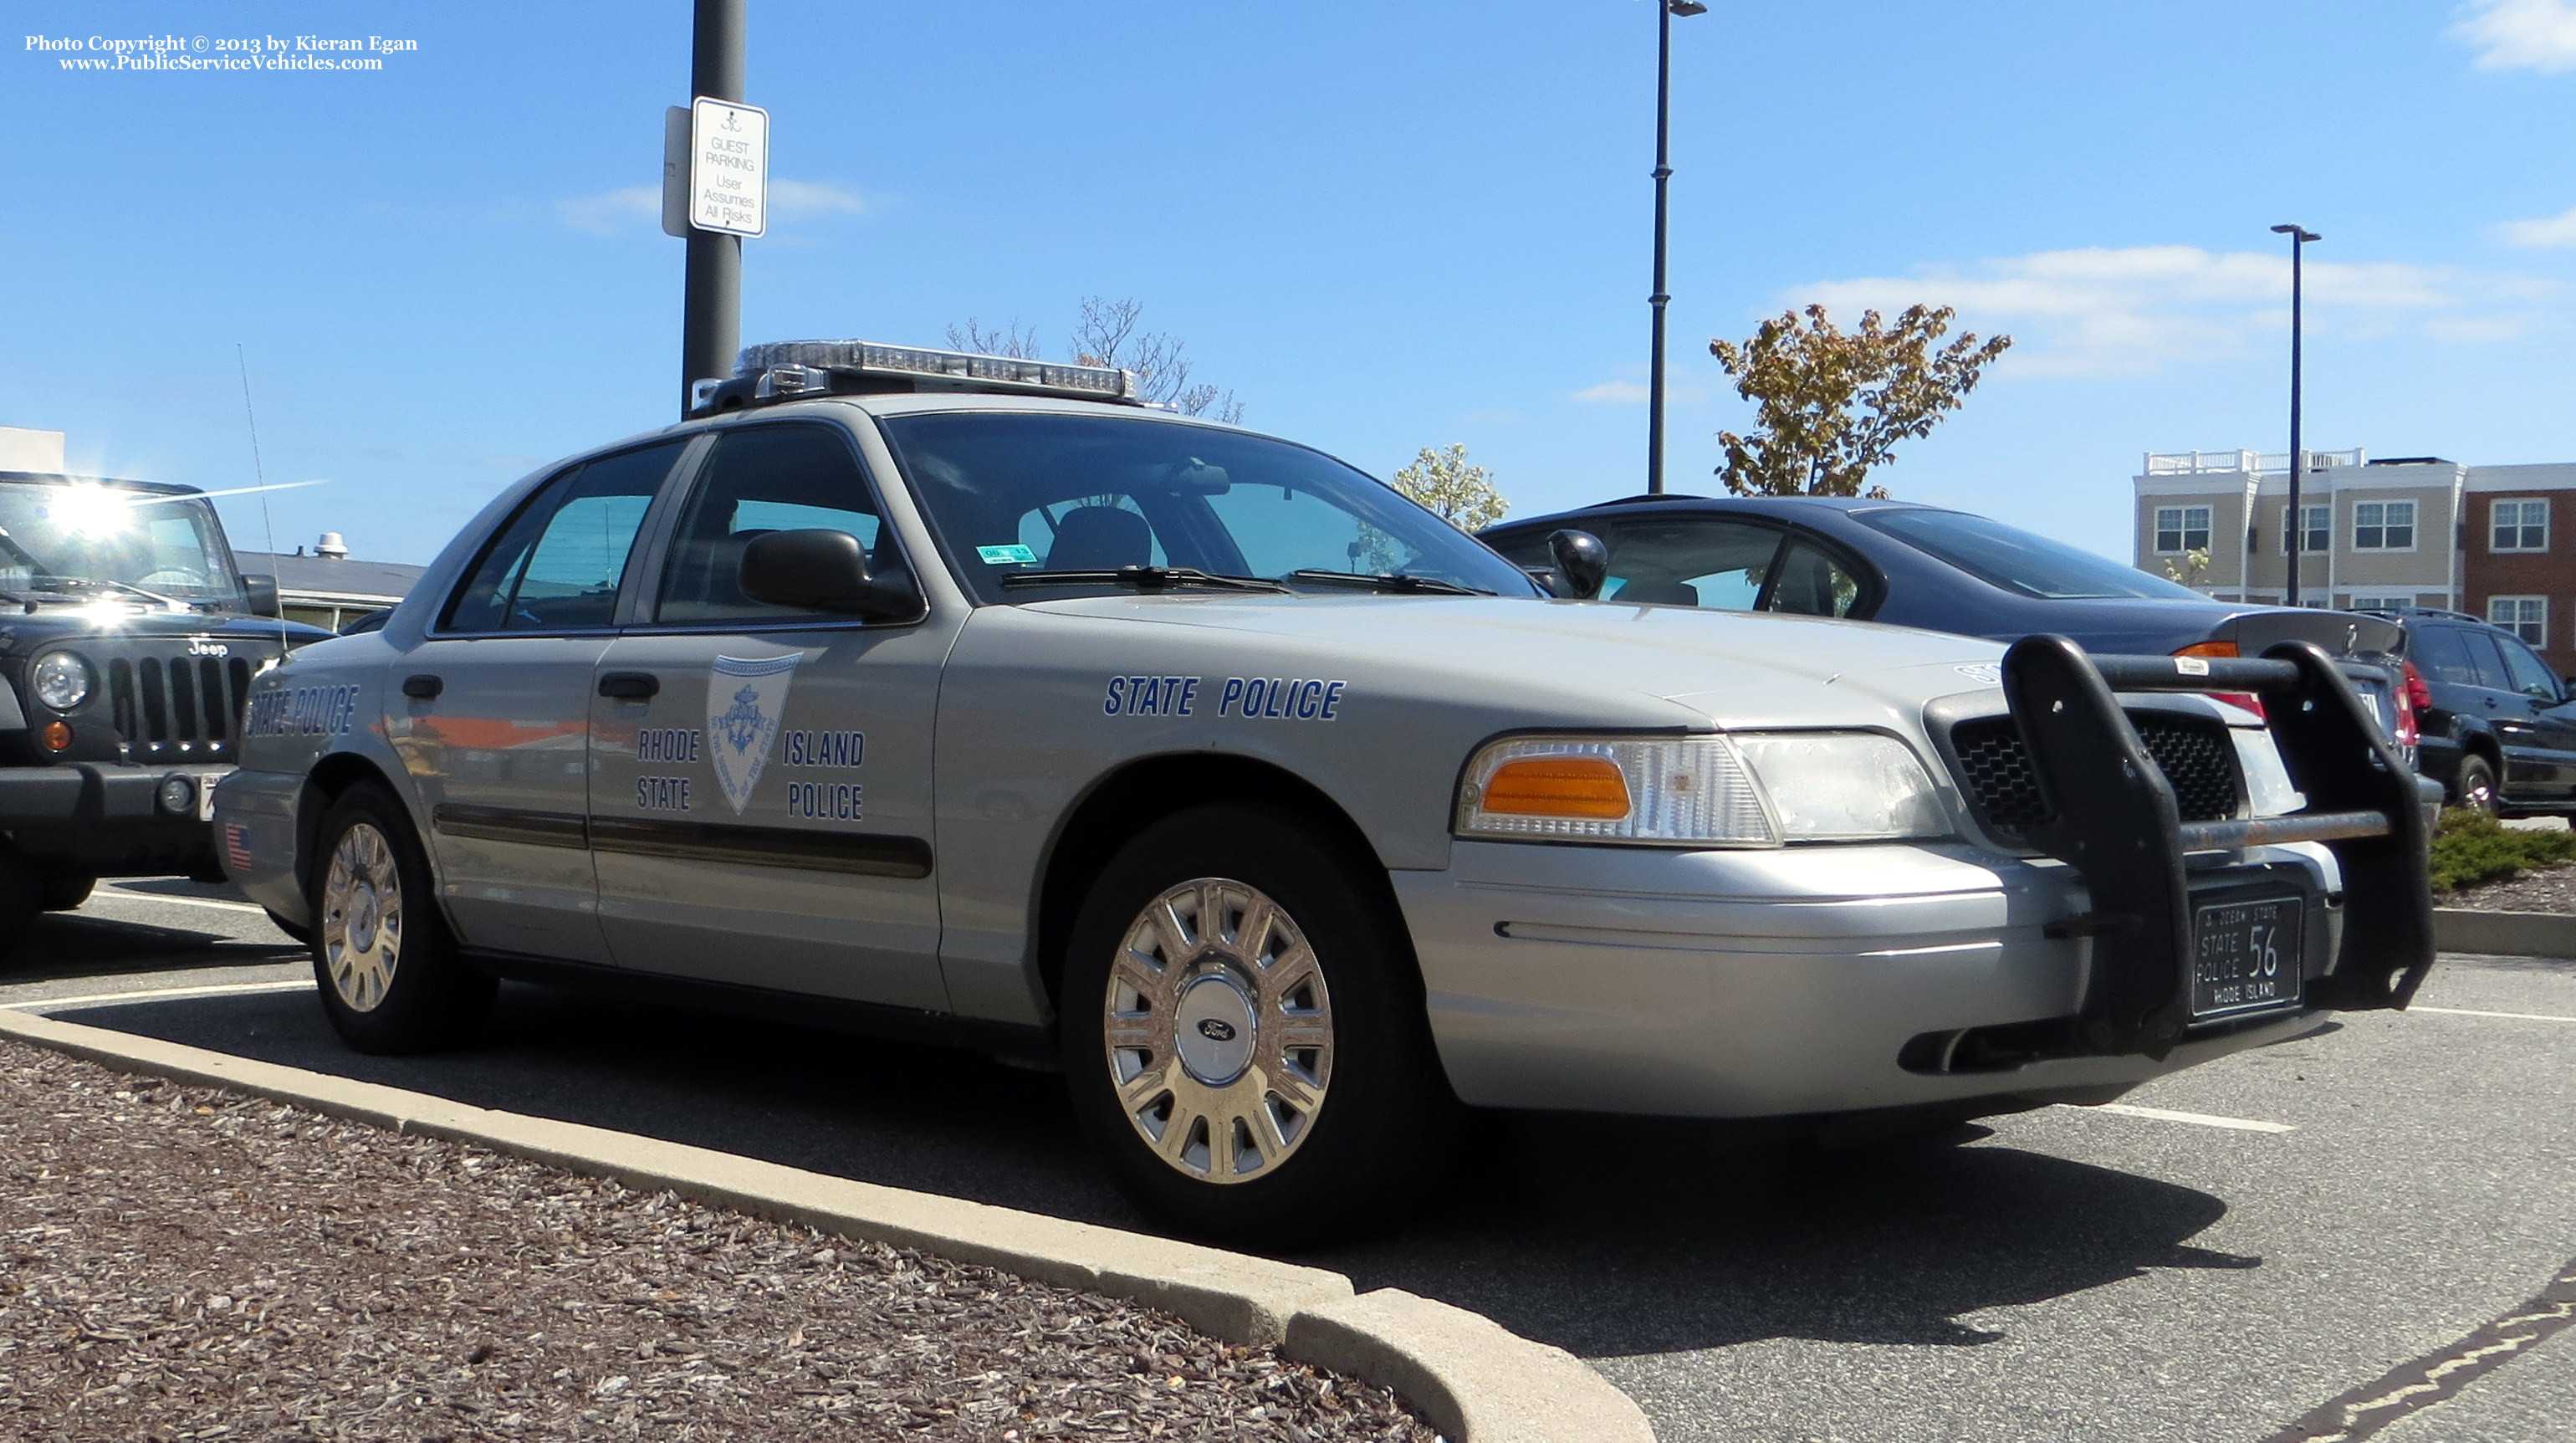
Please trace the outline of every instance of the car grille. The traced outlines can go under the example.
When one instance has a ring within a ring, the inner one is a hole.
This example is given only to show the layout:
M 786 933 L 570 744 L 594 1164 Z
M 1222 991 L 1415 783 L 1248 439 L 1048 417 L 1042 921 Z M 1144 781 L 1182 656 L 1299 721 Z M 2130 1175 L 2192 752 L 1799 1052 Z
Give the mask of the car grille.
M 2243 793 L 2234 747 L 2221 724 L 2163 713 L 2131 713 L 2129 718 L 2150 758 L 2173 789 L 2182 821 L 2226 820 L 2237 815 Z M 2051 817 L 2025 746 L 2010 716 L 1965 720 L 1952 729 L 1951 739 L 1963 790 L 1990 829 L 2016 833 Z
M 133 761 L 234 760 L 239 724 L 253 671 L 252 661 L 242 657 L 115 658 L 104 665 L 113 722 Z

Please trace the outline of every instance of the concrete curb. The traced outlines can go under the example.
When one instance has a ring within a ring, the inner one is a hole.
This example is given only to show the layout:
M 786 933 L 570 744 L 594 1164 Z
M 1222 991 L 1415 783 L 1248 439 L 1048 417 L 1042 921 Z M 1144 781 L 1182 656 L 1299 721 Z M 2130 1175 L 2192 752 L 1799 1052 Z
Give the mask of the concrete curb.
M 1567 1352 L 1519 1337 L 1480 1315 L 1388 1288 L 1357 1297 L 1350 1279 L 1340 1273 L 974 1202 L 838 1178 L 726 1153 L 583 1125 L 475 1107 L 438 1097 L 0 1008 L 0 1034 L 129 1071 L 238 1090 L 399 1132 L 420 1132 L 863 1240 L 877 1241 L 1158 1308 L 1225 1342 L 1280 1345 L 1287 1356 L 1391 1388 L 1411 1402 L 1454 1443 L 1652 1443 L 1653 1434 L 1639 1406 Z
M 2436 946 L 2439 951 L 2482 954 L 2576 959 L 2576 915 L 2496 911 L 2458 908 L 2435 908 L 2433 914 Z

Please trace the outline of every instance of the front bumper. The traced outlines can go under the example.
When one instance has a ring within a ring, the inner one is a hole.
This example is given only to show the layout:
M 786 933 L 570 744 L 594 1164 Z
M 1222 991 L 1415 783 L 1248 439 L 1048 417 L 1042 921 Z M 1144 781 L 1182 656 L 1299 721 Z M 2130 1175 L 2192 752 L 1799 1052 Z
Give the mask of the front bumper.
M 1452 1086 L 1470 1105 L 1719 1117 L 1831 1113 L 1995 1097 L 2034 1101 L 2099 1096 L 2315 1025 L 2312 1012 L 2196 1031 L 2159 1060 L 2141 1054 L 2041 1057 L 2013 1066 L 1948 1072 L 1921 1055 L 1924 1037 L 1982 1035 L 2079 1013 L 2093 965 L 2094 938 L 2062 934 L 2091 908 L 2081 876 L 2063 864 L 2007 858 L 1960 843 L 1691 852 L 1459 842 L 1448 871 L 1392 873 L 1425 980 L 1431 1027 Z M 2257 875 L 2310 900 L 2303 974 L 2321 975 L 2343 942 L 2335 860 L 2322 846 L 2261 847 L 2192 871 L 2195 895 Z
M 104 763 L 67 763 L 50 766 L 0 769 L 0 828 L 22 856 L 59 870 L 104 875 L 203 872 L 214 864 L 210 827 L 200 816 L 202 800 L 231 769 L 220 765 L 173 768 Z M 178 814 L 163 809 L 156 798 L 159 788 L 173 775 L 190 779 L 190 805 Z

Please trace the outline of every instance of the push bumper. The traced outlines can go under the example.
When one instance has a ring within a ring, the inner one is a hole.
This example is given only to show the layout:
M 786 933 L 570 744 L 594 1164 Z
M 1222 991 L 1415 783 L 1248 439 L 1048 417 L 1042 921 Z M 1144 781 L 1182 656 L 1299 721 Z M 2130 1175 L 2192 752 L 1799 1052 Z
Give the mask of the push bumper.
M 209 828 L 201 816 L 202 800 L 231 769 L 219 766 L 172 768 L 96 763 L 0 769 L 0 828 L 21 855 L 61 870 L 104 875 L 202 871 L 213 864 Z M 175 776 L 187 780 L 185 805 L 176 811 L 164 807 L 158 797 L 164 783 Z
M 2320 1010 L 2403 1005 L 2432 959 L 2422 820 L 2414 783 L 2323 653 L 2292 643 L 2261 662 L 2210 663 L 2218 678 L 2176 672 L 2172 658 L 2092 661 L 2070 643 L 2042 637 L 2018 646 L 2005 663 L 2006 690 L 2055 817 L 2030 833 L 2041 858 L 2015 858 L 1962 842 L 1688 852 L 1460 841 L 1447 871 L 1393 874 L 1424 976 L 1432 1029 L 1453 1086 L 1472 1105 L 1739 1117 L 1826 1113 L 1993 1099 L 1997 1109 L 2052 1100 L 2098 1101 L 2167 1072 L 2316 1027 Z M 2308 806 L 2294 816 L 2187 824 L 2116 701 L 2106 671 L 2123 691 L 2252 691 L 2263 695 L 2274 739 Z M 2248 898 L 2294 904 L 2300 919 L 2295 1008 L 2205 1021 L 2192 1015 L 2195 931 L 2201 908 Z

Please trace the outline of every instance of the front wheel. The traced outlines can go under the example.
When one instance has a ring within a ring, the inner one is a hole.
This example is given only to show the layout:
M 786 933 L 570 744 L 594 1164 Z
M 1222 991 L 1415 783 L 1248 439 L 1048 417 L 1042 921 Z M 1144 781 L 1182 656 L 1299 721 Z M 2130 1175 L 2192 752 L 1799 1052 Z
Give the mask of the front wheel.
M 497 983 L 463 961 L 438 909 L 427 859 L 399 800 L 381 786 L 361 784 L 344 793 L 326 814 L 309 886 L 315 972 L 326 1015 L 345 1043 L 360 1052 L 398 1054 L 455 1046 L 471 1038 L 489 1009 Z
M 1453 1151 L 1457 1108 L 1433 1053 L 1417 974 L 1400 918 L 1372 880 L 1311 829 L 1269 810 L 1221 804 L 1182 811 L 1147 828 L 1116 855 L 1095 886 L 1074 927 L 1064 973 L 1062 1017 L 1069 1089 L 1080 1121 L 1120 1187 L 1141 1209 L 1180 1230 L 1267 1250 L 1295 1247 L 1359 1229 L 1418 1199 L 1443 1170 Z
M 38 886 L 41 904 L 45 911 L 73 911 L 83 906 L 92 893 L 97 879 L 91 876 L 58 874 L 45 875 Z

